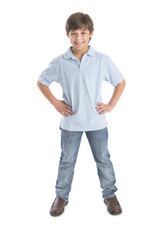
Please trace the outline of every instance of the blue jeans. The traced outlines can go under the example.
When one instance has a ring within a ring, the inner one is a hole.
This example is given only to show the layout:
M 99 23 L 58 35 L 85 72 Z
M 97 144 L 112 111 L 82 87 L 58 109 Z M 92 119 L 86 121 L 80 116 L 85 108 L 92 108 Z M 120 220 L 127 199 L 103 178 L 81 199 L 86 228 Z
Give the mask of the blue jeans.
M 101 187 L 103 189 L 102 194 L 104 199 L 114 197 L 117 190 L 115 183 L 116 182 L 115 175 L 112 163 L 110 160 L 110 155 L 108 149 L 108 132 L 107 127 L 103 129 L 94 131 L 87 131 L 86 133 L 96 164 Z M 83 132 L 73 131 L 69 131 L 61 129 L 61 150 L 62 148 L 61 154 L 58 171 L 58 175 L 56 183 L 56 196 L 68 201 L 70 191 L 73 178 L 75 165 L 82 136 Z

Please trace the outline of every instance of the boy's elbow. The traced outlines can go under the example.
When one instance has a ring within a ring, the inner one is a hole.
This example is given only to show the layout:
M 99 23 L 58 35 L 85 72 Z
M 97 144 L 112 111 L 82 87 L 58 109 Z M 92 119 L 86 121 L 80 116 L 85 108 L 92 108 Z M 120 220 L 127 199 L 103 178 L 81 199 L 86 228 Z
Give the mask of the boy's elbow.
M 125 78 L 124 80 L 123 78 L 122 84 L 125 89 L 126 83 Z
M 43 84 L 38 80 L 37 83 L 38 88 L 42 91 L 48 89 L 48 86 L 47 86 Z
M 124 78 L 123 80 L 120 84 L 119 82 L 116 87 L 119 87 L 117 88 L 122 87 L 120 88 L 125 88 L 126 82 Z
M 38 79 L 37 84 L 38 88 L 41 88 L 42 86 L 42 85 Z

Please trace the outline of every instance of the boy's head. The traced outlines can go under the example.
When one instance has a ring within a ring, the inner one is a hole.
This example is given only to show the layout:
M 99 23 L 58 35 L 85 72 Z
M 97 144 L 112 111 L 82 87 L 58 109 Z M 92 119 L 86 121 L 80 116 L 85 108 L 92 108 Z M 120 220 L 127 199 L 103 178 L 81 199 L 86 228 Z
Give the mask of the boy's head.
M 82 12 L 79 12 L 72 14 L 67 20 L 65 27 L 66 29 L 67 36 L 69 36 L 69 33 L 72 31 L 74 31 L 79 29 L 88 30 L 90 35 L 91 34 L 92 34 L 94 30 L 94 27 L 93 22 L 89 15 L 88 14 L 80 13 Z M 91 38 L 91 36 L 89 39 L 90 42 Z

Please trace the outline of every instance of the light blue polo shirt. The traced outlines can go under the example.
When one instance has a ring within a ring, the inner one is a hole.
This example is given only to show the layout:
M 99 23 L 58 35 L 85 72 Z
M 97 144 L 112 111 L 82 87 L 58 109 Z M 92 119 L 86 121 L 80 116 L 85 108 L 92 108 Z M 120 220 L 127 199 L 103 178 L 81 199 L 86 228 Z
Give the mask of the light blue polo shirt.
M 80 62 L 72 53 L 71 47 L 63 54 L 52 60 L 47 69 L 44 70 L 40 75 L 38 80 L 44 85 L 49 86 L 52 82 L 56 81 L 61 85 L 63 93 L 63 98 L 66 104 L 72 106 L 73 115 L 66 118 L 62 116 L 60 127 L 63 129 L 71 131 L 92 131 L 102 129 L 106 127 L 107 125 L 105 114 L 99 115 L 95 108 L 97 102 L 102 102 L 101 95 L 101 89 L 103 81 L 107 81 L 111 83 L 114 87 L 119 83 L 123 82 L 123 76 L 109 57 L 101 53 L 96 51 L 89 45 L 89 49 L 87 53 L 86 52 Z

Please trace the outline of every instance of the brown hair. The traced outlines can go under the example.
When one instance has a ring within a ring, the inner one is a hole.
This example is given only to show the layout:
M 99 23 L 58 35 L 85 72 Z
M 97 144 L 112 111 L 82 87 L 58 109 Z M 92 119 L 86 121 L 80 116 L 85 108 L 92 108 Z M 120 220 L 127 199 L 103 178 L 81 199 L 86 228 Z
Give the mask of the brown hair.
M 78 12 L 73 14 L 67 19 L 67 21 L 65 27 L 67 35 L 68 35 L 71 30 L 74 30 L 81 29 L 84 25 L 85 29 L 89 30 L 90 33 L 92 33 L 94 29 L 93 22 L 89 15 L 88 14 L 80 13 L 82 12 Z

